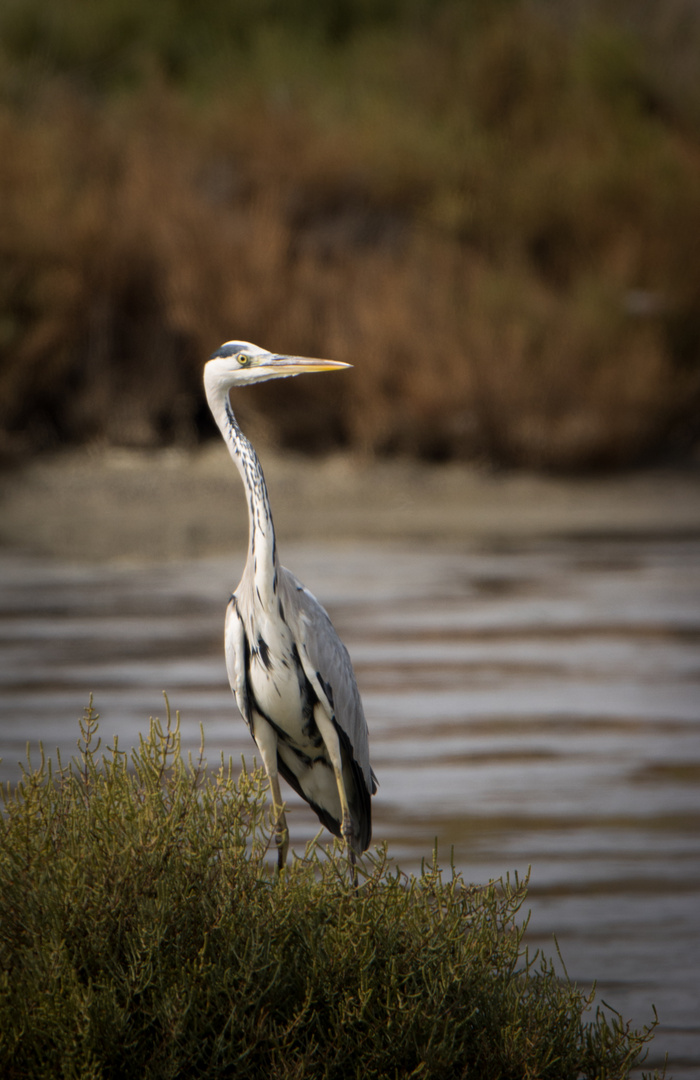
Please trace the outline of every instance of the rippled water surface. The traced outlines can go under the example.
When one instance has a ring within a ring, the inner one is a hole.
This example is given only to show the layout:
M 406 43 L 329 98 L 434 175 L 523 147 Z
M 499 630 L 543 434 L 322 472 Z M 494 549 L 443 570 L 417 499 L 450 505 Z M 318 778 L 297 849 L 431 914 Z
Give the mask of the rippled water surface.
M 443 551 L 381 547 L 287 548 L 284 560 L 327 606 L 353 657 L 370 726 L 373 764 L 381 783 L 374 810 L 375 839 L 389 839 L 391 851 L 406 869 L 415 868 L 437 838 L 446 863 L 454 846 L 455 862 L 469 880 L 478 882 L 531 867 L 529 940 L 552 954 L 555 934 L 571 977 L 582 983 L 598 981 L 598 995 L 640 1026 L 651 1019 L 653 1002 L 662 1018 L 652 1056 L 657 1063 L 668 1049 L 675 1078 L 700 1076 L 700 543 L 695 538 L 629 539 L 611 537 L 532 541 Z M 233 705 L 222 659 L 223 610 L 242 567 L 232 559 L 146 567 L 73 567 L 6 556 L 0 559 L 0 778 L 15 781 L 27 739 L 68 756 L 75 750 L 78 718 L 93 691 L 105 741 L 118 733 L 121 747 L 135 744 L 150 715 L 163 715 L 162 689 L 181 712 L 185 749 L 198 749 L 201 722 L 210 763 L 223 754 L 252 759 L 255 747 Z M 317 831 L 314 815 L 289 792 L 293 843 L 301 844 Z

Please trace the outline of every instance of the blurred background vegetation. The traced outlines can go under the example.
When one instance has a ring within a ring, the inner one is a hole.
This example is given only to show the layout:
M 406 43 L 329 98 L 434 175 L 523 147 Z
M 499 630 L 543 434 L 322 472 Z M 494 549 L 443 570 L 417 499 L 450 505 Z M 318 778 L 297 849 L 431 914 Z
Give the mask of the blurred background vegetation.
M 329 356 L 355 364 L 353 376 L 273 384 L 237 398 L 241 421 L 264 426 L 285 447 L 484 461 L 507 466 L 571 470 L 690 459 L 700 435 L 700 3 L 694 0 L 208 0 L 5 0 L 0 8 L 0 453 L 6 460 L 68 444 L 195 445 L 213 433 L 201 390 L 202 362 L 225 338 L 245 338 L 277 350 Z

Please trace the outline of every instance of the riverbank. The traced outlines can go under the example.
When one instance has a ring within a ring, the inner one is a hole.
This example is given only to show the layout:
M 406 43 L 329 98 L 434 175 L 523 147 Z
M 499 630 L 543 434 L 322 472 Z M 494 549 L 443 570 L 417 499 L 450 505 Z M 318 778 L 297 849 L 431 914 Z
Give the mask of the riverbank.
M 405 461 L 378 462 L 342 456 L 314 460 L 264 449 L 261 453 L 280 541 L 398 541 L 451 545 L 495 538 L 589 534 L 700 534 L 700 471 L 653 471 L 576 479 L 487 472 L 459 464 L 434 466 Z M 25 553 L 81 561 L 182 559 L 224 554 L 246 543 L 247 513 L 242 486 L 225 448 L 215 444 L 198 451 L 75 451 L 33 461 L 20 468 L 0 474 L 0 546 Z
M 624 467 L 696 453 L 700 440 L 700 270 L 696 239 L 700 231 L 700 8 L 691 0 L 661 6 L 614 0 L 606 4 L 488 3 L 484 0 L 340 5 L 311 3 L 227 5 L 214 0 L 136 6 L 123 0 L 98 5 L 62 0 L 60 21 L 49 4 L 0 4 L 0 135 L 0 233 L 8 269 L 0 277 L 0 454 L 10 458 L 70 445 L 201 446 L 214 432 L 201 392 L 202 363 L 223 340 L 242 337 L 270 348 L 351 363 L 345 377 L 264 387 L 241 401 L 243 429 L 270 425 L 281 445 L 325 452 L 400 454 L 424 460 L 485 460 L 502 467 L 579 471 Z

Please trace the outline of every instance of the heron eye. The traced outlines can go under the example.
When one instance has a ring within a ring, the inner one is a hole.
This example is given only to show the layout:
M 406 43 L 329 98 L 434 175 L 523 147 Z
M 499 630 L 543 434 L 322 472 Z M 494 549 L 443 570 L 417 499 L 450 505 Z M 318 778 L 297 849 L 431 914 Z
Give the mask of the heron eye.
M 251 361 L 251 357 L 247 354 L 242 352 L 237 355 L 237 360 L 240 366 L 245 367 L 249 365 Z

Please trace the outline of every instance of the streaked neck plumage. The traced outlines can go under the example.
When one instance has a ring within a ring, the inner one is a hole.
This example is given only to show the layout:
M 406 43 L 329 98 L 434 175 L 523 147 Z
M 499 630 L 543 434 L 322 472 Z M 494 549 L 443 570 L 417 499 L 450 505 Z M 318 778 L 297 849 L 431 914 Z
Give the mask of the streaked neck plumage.
M 253 446 L 240 429 L 229 399 L 229 392 L 217 386 L 211 388 L 207 386 L 207 397 L 212 412 L 244 484 L 248 505 L 249 531 L 248 550 L 245 573 L 252 574 L 259 599 L 266 605 L 272 604 L 277 578 L 277 559 L 274 527 L 267 489 L 262 467 Z

